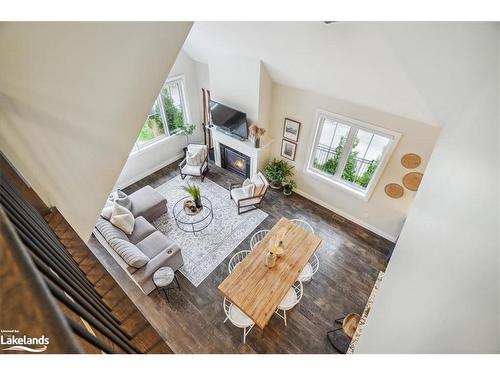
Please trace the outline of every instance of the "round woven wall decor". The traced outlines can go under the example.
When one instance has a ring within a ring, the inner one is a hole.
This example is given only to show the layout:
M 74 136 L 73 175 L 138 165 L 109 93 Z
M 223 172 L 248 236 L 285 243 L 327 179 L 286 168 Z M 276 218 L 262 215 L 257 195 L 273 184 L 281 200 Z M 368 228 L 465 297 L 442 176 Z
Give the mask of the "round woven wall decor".
M 413 191 L 417 191 L 419 187 L 423 174 L 419 172 L 410 172 L 403 177 L 403 185 L 409 190 Z
M 386 194 L 390 197 L 396 199 L 400 198 L 403 196 L 404 190 L 402 186 L 398 184 L 394 183 L 391 183 L 386 185 L 384 189 Z
M 404 155 L 401 159 L 401 163 L 405 168 L 409 169 L 413 169 L 417 167 L 421 164 L 421 157 L 418 155 L 413 153 L 409 153 Z

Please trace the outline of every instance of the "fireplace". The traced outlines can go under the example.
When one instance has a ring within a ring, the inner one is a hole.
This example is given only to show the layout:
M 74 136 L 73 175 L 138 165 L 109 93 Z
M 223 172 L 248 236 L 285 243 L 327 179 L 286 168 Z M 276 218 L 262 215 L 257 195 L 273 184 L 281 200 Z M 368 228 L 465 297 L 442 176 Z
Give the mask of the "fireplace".
M 220 144 L 221 162 L 221 167 L 229 170 L 243 177 L 250 177 L 250 164 L 251 162 L 250 157 L 239 152 L 238 151 L 226 146 L 227 145 Z

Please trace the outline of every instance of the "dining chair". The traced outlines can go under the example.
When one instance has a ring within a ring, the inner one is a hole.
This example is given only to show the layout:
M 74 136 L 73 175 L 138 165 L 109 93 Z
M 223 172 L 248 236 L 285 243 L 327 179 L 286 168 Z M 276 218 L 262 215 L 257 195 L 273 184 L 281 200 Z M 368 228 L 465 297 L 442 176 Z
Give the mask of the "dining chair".
M 246 344 L 246 337 L 247 335 L 253 327 L 255 323 L 245 314 L 236 306 L 229 301 L 224 297 L 223 306 L 226 317 L 224 323 L 228 320 L 230 320 L 232 324 L 239 328 L 243 328 L 243 343 Z
M 251 250 L 253 250 L 256 246 L 266 235 L 269 231 L 270 230 L 261 230 L 257 232 L 251 237 L 250 244 Z
M 316 254 L 313 254 L 309 261 L 298 276 L 298 280 L 302 282 L 306 282 L 310 281 L 313 277 L 314 274 L 318 271 L 319 267 L 319 260 Z
M 287 293 L 278 306 L 275 313 L 283 319 L 286 327 L 287 323 L 286 311 L 290 310 L 299 303 L 303 295 L 303 286 L 301 281 L 297 280 L 288 291 Z M 283 315 L 279 314 L 281 309 L 283 311 Z
M 231 273 L 238 264 L 243 261 L 246 257 L 251 251 L 249 250 L 244 250 L 239 252 L 238 252 L 232 256 L 232 257 L 229 262 L 228 269 L 229 273 Z
M 303 228 L 309 231 L 314 234 L 315 233 L 313 228 L 312 227 L 307 221 L 299 219 L 291 219 L 290 221 Z

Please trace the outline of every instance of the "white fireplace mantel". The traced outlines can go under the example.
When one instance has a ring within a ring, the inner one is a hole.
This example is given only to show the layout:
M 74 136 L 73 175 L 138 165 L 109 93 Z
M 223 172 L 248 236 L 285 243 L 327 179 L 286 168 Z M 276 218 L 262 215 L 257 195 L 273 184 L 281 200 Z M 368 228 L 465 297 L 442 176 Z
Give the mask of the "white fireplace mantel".
M 221 168 L 221 152 L 220 145 L 222 144 L 238 151 L 250 158 L 250 177 L 252 177 L 256 174 L 258 170 L 263 168 L 264 164 L 266 163 L 272 140 L 266 140 L 265 142 L 261 142 L 260 148 L 255 148 L 250 140 L 240 140 L 230 136 L 220 131 L 214 126 L 212 129 L 212 136 L 214 147 L 215 164 Z

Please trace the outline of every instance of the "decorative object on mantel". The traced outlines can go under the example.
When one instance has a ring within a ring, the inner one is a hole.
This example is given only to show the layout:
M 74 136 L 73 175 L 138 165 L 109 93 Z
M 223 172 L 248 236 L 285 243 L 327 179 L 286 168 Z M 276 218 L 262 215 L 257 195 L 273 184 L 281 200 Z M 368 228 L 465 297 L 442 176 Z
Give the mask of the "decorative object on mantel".
M 297 183 L 293 179 L 289 178 L 285 180 L 282 185 L 283 185 L 283 194 L 287 196 L 291 195 L 292 191 L 297 187 Z
M 301 123 L 297 121 L 287 118 L 285 118 L 284 121 L 283 138 L 287 139 L 296 143 L 298 140 L 300 128 Z
M 192 184 L 192 185 L 188 183 L 188 184 L 182 187 L 182 189 L 192 196 L 193 199 L 195 204 L 196 208 L 199 209 L 203 207 L 201 200 L 201 192 L 199 186 Z
M 390 183 L 386 185 L 384 189 L 386 194 L 390 197 L 396 199 L 400 198 L 402 197 L 404 193 L 404 189 L 403 188 L 400 184 L 394 183 Z
M 291 178 L 294 174 L 293 170 L 294 166 L 289 165 L 285 160 L 279 160 L 274 158 L 268 162 L 264 168 L 264 173 L 270 183 L 270 187 L 278 190 L 282 188 L 284 182 Z
M 401 159 L 401 163 L 405 168 L 409 169 L 413 169 L 418 167 L 421 163 L 421 157 L 418 155 L 414 153 L 406 153 Z
M 249 128 L 249 133 L 252 138 L 255 149 L 260 147 L 260 138 L 266 133 L 266 129 L 258 127 L 256 123 L 253 123 Z
M 296 150 L 297 144 L 292 142 L 285 139 L 282 140 L 281 156 L 293 161 L 295 160 Z
M 419 187 L 421 181 L 423 177 L 423 174 L 419 172 L 410 172 L 403 177 L 403 185 L 409 190 L 413 191 L 417 191 Z

